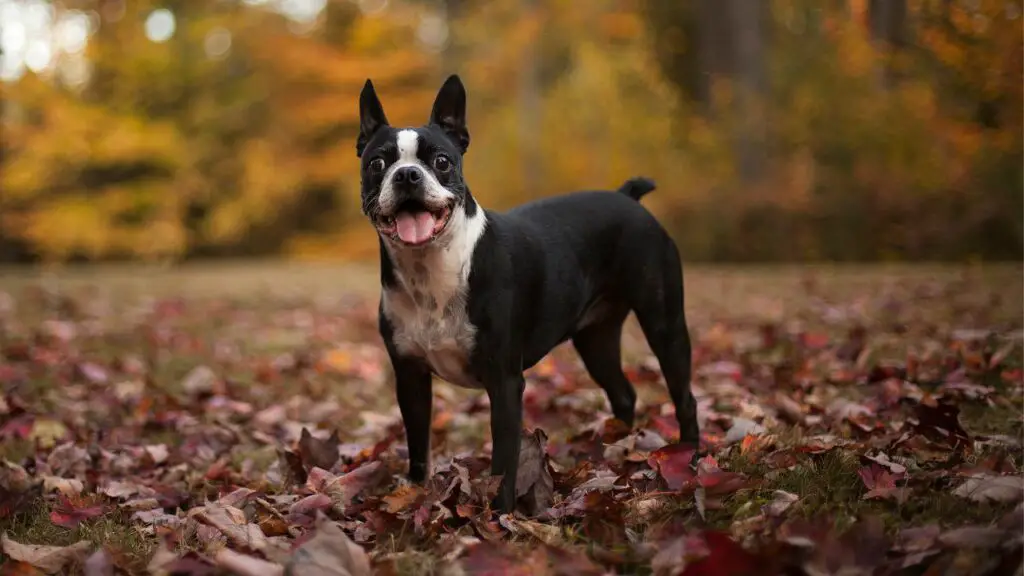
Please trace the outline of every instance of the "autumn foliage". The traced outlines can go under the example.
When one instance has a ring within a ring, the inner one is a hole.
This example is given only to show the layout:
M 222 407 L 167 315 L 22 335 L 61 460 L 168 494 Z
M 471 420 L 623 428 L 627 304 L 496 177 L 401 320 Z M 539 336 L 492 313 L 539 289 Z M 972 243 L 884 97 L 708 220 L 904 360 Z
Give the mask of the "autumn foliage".
M 422 123 L 441 77 L 458 71 L 467 83 L 473 144 L 466 159 L 469 181 L 482 205 L 496 208 L 581 187 L 611 188 L 630 175 L 652 176 L 660 187 L 646 202 L 669 227 L 689 259 L 717 260 L 1021 258 L 1022 237 L 1021 8 L 1015 2 L 772 0 L 744 13 L 738 1 L 620 0 L 582 3 L 558 0 L 328 1 L 314 20 L 297 22 L 271 9 L 279 3 L 175 1 L 176 32 L 163 44 L 147 40 L 142 24 L 151 11 L 167 2 L 78 0 L 51 4 L 54 22 L 70 14 L 89 14 L 94 25 L 83 54 L 55 54 L 52 67 L 3 84 L 3 137 L 0 143 L 0 260 L 149 259 L 277 254 L 370 257 L 376 245 L 358 210 L 358 175 L 354 147 L 358 89 L 371 76 L 396 123 Z M 230 51 L 211 56 L 207 47 L 214 34 L 230 34 Z

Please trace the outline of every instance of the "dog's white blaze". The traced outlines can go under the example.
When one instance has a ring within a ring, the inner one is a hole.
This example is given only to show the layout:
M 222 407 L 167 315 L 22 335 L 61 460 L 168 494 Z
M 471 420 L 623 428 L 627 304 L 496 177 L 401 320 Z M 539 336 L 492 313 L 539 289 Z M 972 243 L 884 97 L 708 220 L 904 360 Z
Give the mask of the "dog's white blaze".
M 415 130 L 407 129 L 397 132 L 396 141 L 399 153 L 397 161 L 388 168 L 383 180 L 378 201 L 379 206 L 383 212 L 388 213 L 394 209 L 395 197 L 393 187 L 393 178 L 396 170 L 406 166 L 414 166 L 420 170 L 424 177 L 425 200 L 427 204 L 440 205 L 450 201 L 453 195 L 441 185 L 431 170 L 421 162 L 417 156 L 418 152 L 419 135 Z
M 462 205 L 454 210 L 446 230 L 430 245 L 413 248 L 388 244 L 399 285 L 382 293 L 384 312 L 394 328 L 393 340 L 398 352 L 424 358 L 436 375 L 455 385 L 478 389 L 483 385 L 468 373 L 469 356 L 475 343 L 476 329 L 469 320 L 466 302 L 473 252 L 486 226 L 486 217 L 480 207 L 471 218 L 466 215 Z M 416 270 L 422 272 L 425 267 L 425 277 Z
M 404 164 L 417 163 L 418 143 L 419 137 L 416 130 L 400 130 L 397 135 L 397 145 L 399 153 L 398 164 Z

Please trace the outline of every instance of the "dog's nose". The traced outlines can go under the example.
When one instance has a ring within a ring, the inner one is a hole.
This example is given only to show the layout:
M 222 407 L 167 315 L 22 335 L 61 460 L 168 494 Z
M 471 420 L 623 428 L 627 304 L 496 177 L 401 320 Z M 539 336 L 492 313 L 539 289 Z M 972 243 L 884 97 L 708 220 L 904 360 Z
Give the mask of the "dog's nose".
M 423 179 L 423 174 L 421 170 L 414 166 L 408 166 L 397 169 L 393 178 L 395 184 L 404 184 L 415 185 L 420 183 Z

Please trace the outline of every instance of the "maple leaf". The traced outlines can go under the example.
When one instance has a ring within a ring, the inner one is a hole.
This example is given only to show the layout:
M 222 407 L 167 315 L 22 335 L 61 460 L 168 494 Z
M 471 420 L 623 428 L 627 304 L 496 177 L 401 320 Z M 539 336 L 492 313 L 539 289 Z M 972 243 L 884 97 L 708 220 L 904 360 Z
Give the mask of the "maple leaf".
M 692 461 L 697 452 L 695 448 L 681 444 L 672 444 L 656 450 L 648 460 L 648 465 L 657 470 L 671 490 L 679 490 L 695 478 L 696 473 L 692 466 Z
M 335 429 L 328 438 L 322 440 L 313 436 L 306 427 L 303 426 L 299 443 L 299 454 L 305 467 L 310 470 L 315 467 L 330 471 L 340 456 L 338 449 L 339 441 L 338 433 Z
M 897 488 L 896 481 L 902 479 L 906 475 L 900 474 L 894 474 L 882 467 L 874 463 L 870 466 L 858 469 L 858 475 L 869 491 L 861 498 L 865 499 L 882 498 L 892 498 L 902 502 L 906 497 L 905 489 Z
M 58 505 L 51 511 L 49 516 L 51 521 L 57 525 L 68 528 L 76 528 L 82 521 L 104 515 L 106 510 L 104 505 L 100 504 L 89 504 L 88 501 L 76 498 L 72 499 L 62 493 L 59 497 Z

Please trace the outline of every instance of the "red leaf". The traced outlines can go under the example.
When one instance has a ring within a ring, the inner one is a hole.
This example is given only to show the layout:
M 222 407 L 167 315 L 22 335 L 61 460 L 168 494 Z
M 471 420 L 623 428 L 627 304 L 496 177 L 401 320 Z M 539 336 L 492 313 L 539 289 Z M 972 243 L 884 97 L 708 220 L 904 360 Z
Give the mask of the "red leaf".
M 82 505 L 71 500 L 61 494 L 59 504 L 50 512 L 50 518 L 53 523 L 60 526 L 68 528 L 76 528 L 82 521 L 103 515 L 105 512 L 105 508 L 102 504 L 96 505 Z
M 479 544 L 473 546 L 462 560 L 461 565 L 467 574 L 483 576 L 491 575 L 534 576 L 536 568 L 528 563 L 522 561 L 519 555 L 509 545 L 490 542 L 485 540 Z
M 697 449 L 681 444 L 672 444 L 659 449 L 649 457 L 648 462 L 652 469 L 657 469 L 671 490 L 678 490 L 696 477 L 695 473 L 690 464 Z
M 725 533 L 714 531 L 702 534 L 705 552 L 699 555 L 688 562 L 681 576 L 743 576 L 751 574 L 771 574 L 776 573 L 765 565 L 763 561 L 745 550 Z

